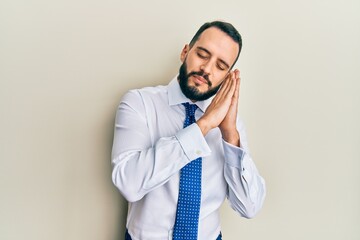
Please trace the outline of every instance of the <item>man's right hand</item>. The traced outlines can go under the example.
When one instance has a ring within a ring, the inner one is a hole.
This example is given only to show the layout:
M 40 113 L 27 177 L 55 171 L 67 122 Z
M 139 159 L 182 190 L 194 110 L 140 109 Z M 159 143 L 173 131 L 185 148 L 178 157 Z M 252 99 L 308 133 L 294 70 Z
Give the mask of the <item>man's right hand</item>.
M 234 94 L 236 89 L 237 80 L 235 78 L 235 72 L 230 72 L 227 77 L 223 82 L 221 87 L 206 110 L 204 114 L 197 122 L 198 125 L 202 132 L 204 136 L 212 129 L 219 126 L 222 122 L 226 116 L 229 110 L 232 100 Z

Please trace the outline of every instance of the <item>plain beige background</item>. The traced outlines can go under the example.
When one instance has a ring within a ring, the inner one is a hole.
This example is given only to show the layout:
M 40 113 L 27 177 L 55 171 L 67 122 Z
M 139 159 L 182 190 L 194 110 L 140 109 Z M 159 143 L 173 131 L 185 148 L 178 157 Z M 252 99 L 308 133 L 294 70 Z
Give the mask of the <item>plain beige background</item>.
M 127 205 L 111 182 L 110 156 L 115 112 L 121 97 L 128 89 L 151 85 L 166 84 L 178 72 L 180 51 L 203 22 L 220 18 L 232 22 L 243 35 L 244 47 L 237 66 L 241 69 L 242 82 L 240 100 L 240 113 L 246 125 L 253 158 L 267 182 L 267 197 L 262 211 L 252 221 L 241 218 L 226 205 L 221 209 L 224 240 L 251 239 L 332 239 L 360 240 L 360 163 L 360 93 L 360 4 L 359 0 L 237 1 L 174 1 L 54 0 L 1 0 L 0 5 L 0 209 L 0 240 L 81 240 L 121 240 L 123 236 Z

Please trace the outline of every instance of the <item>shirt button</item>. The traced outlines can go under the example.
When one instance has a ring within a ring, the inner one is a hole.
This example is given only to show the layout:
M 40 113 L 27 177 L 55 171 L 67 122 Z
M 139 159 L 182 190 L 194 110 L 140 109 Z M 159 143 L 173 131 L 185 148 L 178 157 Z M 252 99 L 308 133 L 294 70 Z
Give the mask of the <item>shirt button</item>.
M 196 150 L 196 154 L 199 155 L 201 154 L 201 151 L 200 150 Z

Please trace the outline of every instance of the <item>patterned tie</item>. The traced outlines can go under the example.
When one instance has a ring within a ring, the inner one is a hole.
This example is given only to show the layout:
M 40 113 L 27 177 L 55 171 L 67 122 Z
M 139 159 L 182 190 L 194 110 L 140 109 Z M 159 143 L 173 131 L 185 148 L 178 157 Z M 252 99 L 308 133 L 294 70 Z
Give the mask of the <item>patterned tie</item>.
M 180 180 L 179 193 L 176 217 L 173 234 L 173 240 L 196 240 L 198 231 L 198 222 L 200 210 L 201 194 L 201 182 L 202 162 L 202 158 L 197 158 L 189 163 L 184 167 L 180 171 Z M 197 108 L 196 104 L 183 103 L 186 109 L 186 118 L 184 124 L 184 128 L 195 122 L 195 112 Z

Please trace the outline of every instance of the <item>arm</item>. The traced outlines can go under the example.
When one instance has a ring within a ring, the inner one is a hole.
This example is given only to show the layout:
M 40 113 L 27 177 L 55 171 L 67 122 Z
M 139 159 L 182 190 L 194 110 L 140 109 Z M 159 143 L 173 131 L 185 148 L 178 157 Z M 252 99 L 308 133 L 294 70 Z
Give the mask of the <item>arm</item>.
M 234 72 L 230 73 L 228 78 L 224 82 L 221 88 L 203 116 L 197 123 L 205 136 L 210 128 L 219 127 L 222 135 L 225 158 L 224 171 L 225 179 L 228 185 L 228 198 L 233 209 L 240 213 L 243 217 L 252 218 L 261 208 L 265 197 L 265 183 L 263 179 L 259 174 L 254 163 L 249 155 L 247 145 L 245 131 L 241 123 L 237 123 L 238 102 L 240 86 L 239 70 L 235 70 Z
M 149 123 L 147 119 L 146 110 L 142 97 L 138 91 L 129 91 L 123 98 L 117 110 L 115 125 L 114 138 L 112 153 L 112 180 L 121 193 L 130 203 L 140 199 L 149 192 L 165 183 L 184 166 L 190 161 L 199 157 L 196 153 L 201 152 L 203 157 L 211 153 L 196 123 L 185 129 L 181 129 L 173 136 L 154 139 L 149 130 Z M 202 151 L 195 151 L 194 149 L 199 149 Z
M 225 156 L 224 173 L 225 179 L 228 185 L 228 189 L 227 196 L 232 208 L 246 218 L 251 218 L 255 216 L 261 208 L 263 204 L 266 192 L 265 181 L 260 175 L 249 153 L 244 126 L 239 121 L 238 127 L 241 138 L 241 147 L 237 147 L 228 143 L 223 141 L 224 152 Z
M 240 137 L 236 128 L 236 122 L 238 106 L 238 101 L 240 86 L 239 70 L 235 70 L 234 72 L 230 72 L 224 81 L 221 87 L 203 115 L 197 122 L 204 136 L 208 133 L 208 131 L 218 126 L 224 140 L 236 146 L 240 146 Z

